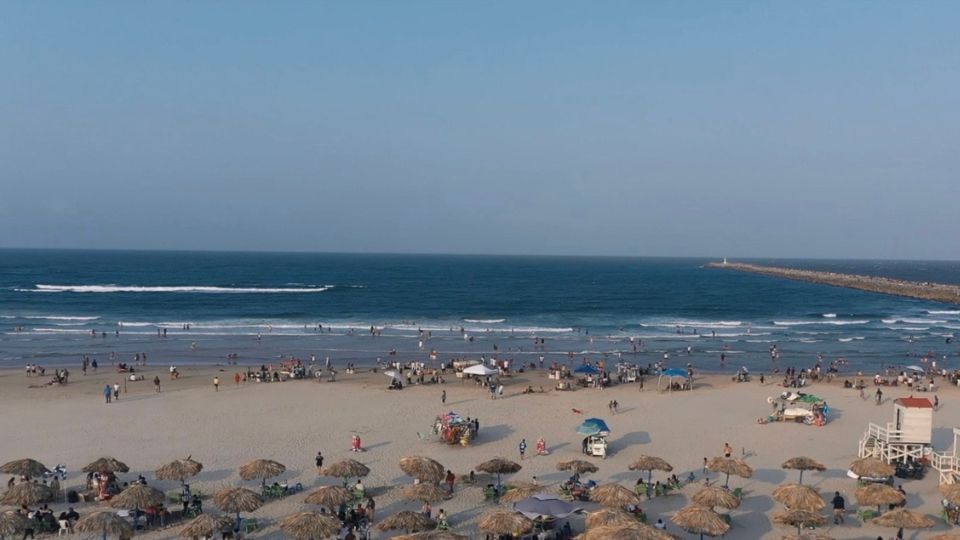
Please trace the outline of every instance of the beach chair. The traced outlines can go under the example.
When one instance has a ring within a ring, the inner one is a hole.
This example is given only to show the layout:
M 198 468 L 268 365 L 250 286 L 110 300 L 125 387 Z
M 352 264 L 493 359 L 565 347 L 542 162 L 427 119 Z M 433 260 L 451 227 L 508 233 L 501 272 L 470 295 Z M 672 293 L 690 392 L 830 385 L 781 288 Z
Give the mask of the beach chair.
M 354 500 L 361 500 L 365 498 L 365 490 L 355 489 L 352 492 L 352 493 Z
M 742 499 L 744 495 L 744 491 L 742 487 L 737 487 L 732 491 L 733 495 L 739 499 Z
M 485 500 L 498 499 L 498 494 L 495 487 L 489 486 L 485 487 L 483 491 Z
M 876 512 L 871 509 L 859 509 L 856 513 L 857 516 L 861 521 L 866 522 L 872 519 L 876 516 Z
M 243 524 L 245 533 L 249 534 L 259 529 L 259 524 L 257 518 L 245 518 Z
M 559 490 L 560 499 L 567 501 L 573 501 L 573 496 L 568 488 L 562 485 Z
M 181 503 L 181 491 L 171 491 L 166 494 L 169 501 L 173 503 L 177 503 L 177 504 Z

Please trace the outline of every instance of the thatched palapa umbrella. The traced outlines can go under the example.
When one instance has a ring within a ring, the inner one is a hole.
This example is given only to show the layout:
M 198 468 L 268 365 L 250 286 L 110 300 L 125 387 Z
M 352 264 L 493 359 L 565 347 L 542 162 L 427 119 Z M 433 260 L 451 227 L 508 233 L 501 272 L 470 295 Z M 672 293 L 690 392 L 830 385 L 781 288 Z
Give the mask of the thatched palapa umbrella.
M 871 457 L 867 457 L 856 460 L 852 463 L 849 470 L 858 476 L 872 478 L 885 478 L 891 476 L 895 473 L 895 467 L 879 459 Z
M 346 459 L 327 466 L 320 470 L 320 475 L 334 477 L 343 479 L 345 486 L 348 479 L 353 478 L 365 477 L 369 474 L 370 470 L 367 466 L 357 461 L 350 459 Z
M 587 514 L 585 521 L 587 529 L 592 529 L 603 526 L 613 526 L 615 527 L 632 525 L 638 523 L 637 519 L 633 516 L 621 510 L 610 508 L 604 508 L 597 511 L 591 512 Z
M 737 458 L 715 457 L 708 462 L 707 469 L 711 471 L 725 473 L 726 477 L 724 487 L 728 487 L 729 483 L 729 478 L 731 474 L 745 478 L 751 478 L 753 469 L 742 460 Z
M 944 534 L 937 535 L 928 539 L 929 540 L 960 540 L 960 534 L 948 534 L 946 533 Z
M 383 531 L 401 529 L 410 532 L 414 532 L 435 529 L 436 522 L 422 514 L 417 512 L 407 511 L 402 511 L 388 517 L 377 524 L 377 528 Z
M 201 463 L 191 459 L 191 456 L 186 457 L 188 458 L 176 460 L 160 467 L 155 472 L 156 479 L 165 480 L 174 480 L 178 481 L 183 485 L 186 479 L 199 474 L 204 466 Z
M 922 514 L 901 508 L 889 511 L 874 519 L 870 522 L 876 525 L 884 527 L 912 529 L 930 528 L 934 526 L 935 522 L 928 517 Z
M 877 513 L 881 514 L 881 505 L 898 505 L 905 502 L 905 495 L 891 486 L 884 484 L 869 484 L 858 488 L 855 492 L 855 497 L 859 505 L 864 506 L 877 506 Z
M 448 493 L 435 484 L 422 483 L 420 484 L 405 486 L 402 490 L 403 496 L 408 499 L 425 502 L 435 502 L 447 499 Z
M 88 473 L 119 473 L 125 473 L 129 472 L 129 467 L 124 463 L 112 457 L 106 456 L 108 457 L 102 457 L 84 467 L 81 471 Z
M 960 484 L 942 484 L 938 487 L 941 493 L 947 501 L 953 504 L 960 504 Z
M 540 485 L 526 482 L 512 484 L 507 491 L 501 496 L 500 501 L 508 503 L 517 502 L 537 494 L 544 491 L 544 487 Z
M 827 521 L 822 515 L 817 512 L 813 512 L 804 510 L 791 510 L 787 512 L 778 514 L 774 516 L 774 522 L 779 524 L 797 527 L 797 534 L 800 535 L 802 527 L 821 526 Z
M 706 507 L 694 504 L 683 508 L 675 513 L 671 520 L 675 524 L 692 534 L 699 534 L 702 540 L 704 535 L 713 537 L 725 534 L 731 528 L 720 515 Z
M 408 456 L 402 458 L 399 463 L 400 469 L 406 474 L 423 482 L 427 482 L 438 483 L 445 478 L 445 467 L 437 461 L 425 456 Z
M 178 532 L 178 537 L 196 539 L 210 538 L 228 528 L 232 528 L 233 520 L 225 516 L 216 516 L 209 514 L 201 514 L 191 520 Z
M 642 455 L 627 467 L 629 470 L 648 471 L 648 484 L 652 481 L 652 470 L 658 470 L 666 472 L 670 472 L 674 469 L 670 464 L 663 459 L 655 456 Z
M 114 512 L 110 511 L 95 511 L 81 518 L 77 523 L 75 528 L 78 532 L 92 534 L 100 534 L 102 539 L 106 540 L 108 536 L 116 536 L 119 538 L 131 538 L 134 532 L 133 526 Z
M 301 512 L 283 518 L 279 527 L 288 535 L 298 540 L 318 540 L 324 538 L 336 538 L 341 527 L 341 522 L 336 516 L 311 512 Z
M 8 536 L 14 536 L 24 532 L 24 530 L 30 527 L 31 521 L 24 515 L 15 511 L 7 511 L 0 514 L 0 538 L 4 538 Z
M 798 535 L 790 535 L 784 536 L 782 540 L 835 540 L 834 538 L 828 535 L 814 532 L 805 532 Z
M 501 474 L 510 474 L 518 472 L 522 467 L 521 465 L 512 461 L 502 458 L 494 458 L 494 459 L 484 462 L 477 466 L 475 470 L 497 475 L 497 491 L 499 494 L 501 483 Z
M 261 479 L 263 486 L 266 482 L 266 479 L 278 476 L 286 471 L 286 467 L 280 463 L 272 460 L 261 459 L 257 459 L 242 465 L 239 470 L 240 477 L 244 480 L 248 480 Z
M 40 462 L 32 459 L 21 459 L 12 461 L 0 466 L 0 472 L 10 474 L 26 477 L 39 477 L 51 471 Z
M 521 536 L 529 532 L 533 529 L 534 525 L 533 521 L 518 512 L 514 512 L 499 510 L 495 510 L 484 515 L 479 521 L 478 526 L 481 531 L 494 534 Z
M 582 534 L 575 537 L 578 540 L 606 540 L 610 539 L 623 540 L 677 540 L 678 537 L 667 532 L 636 521 L 632 524 L 620 525 L 604 525 L 589 529 Z
M 597 487 L 590 491 L 590 500 L 609 507 L 623 508 L 629 505 L 634 505 L 639 506 L 641 499 L 636 493 L 618 484 L 606 484 Z
M 122 492 L 109 500 L 108 505 L 114 508 L 118 508 L 134 510 L 133 517 L 135 528 L 137 524 L 137 510 L 149 507 L 163 503 L 165 499 L 164 493 L 157 489 L 140 483 L 134 483 L 122 491 Z
M 52 490 L 47 486 L 42 484 L 31 482 L 21 482 L 8 489 L 0 499 L 0 503 L 11 506 L 34 505 L 39 503 L 52 501 L 54 494 Z
M 241 521 L 240 512 L 250 512 L 259 508 L 263 503 L 261 496 L 253 491 L 246 488 L 233 487 L 235 488 L 226 488 L 217 492 L 213 499 L 214 505 L 221 509 L 222 511 L 236 514 L 236 527 L 239 528 Z
M 692 501 L 699 505 L 711 508 L 716 507 L 720 507 L 728 509 L 735 509 L 739 507 L 741 503 L 741 499 L 736 496 L 728 489 L 715 485 L 711 485 L 703 488 L 692 496 Z
M 571 471 L 577 474 L 594 473 L 599 470 L 597 466 L 589 461 L 581 460 L 571 460 L 558 463 L 556 468 L 560 471 Z
M 785 484 L 774 489 L 772 497 L 792 510 L 804 510 L 816 512 L 826 507 L 826 501 L 821 497 L 817 491 L 809 486 L 798 484 Z
M 318 505 L 333 510 L 344 504 L 353 501 L 353 495 L 351 491 L 341 486 L 324 486 L 315 490 L 308 494 L 304 501 L 307 504 Z
M 808 457 L 800 456 L 789 459 L 782 464 L 782 468 L 796 470 L 800 471 L 800 477 L 798 483 L 802 484 L 803 473 L 809 470 L 822 471 L 826 470 L 826 466 Z
M 429 531 L 417 533 L 400 535 L 394 537 L 394 540 L 469 540 L 469 536 L 462 535 L 448 531 L 433 530 L 435 531 Z

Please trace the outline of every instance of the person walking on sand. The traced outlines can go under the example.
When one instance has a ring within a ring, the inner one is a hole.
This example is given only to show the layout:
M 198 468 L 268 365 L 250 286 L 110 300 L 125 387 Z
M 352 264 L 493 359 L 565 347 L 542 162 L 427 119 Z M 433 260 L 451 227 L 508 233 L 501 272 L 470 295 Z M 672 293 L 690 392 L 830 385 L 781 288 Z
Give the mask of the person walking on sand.
M 315 457 L 316 466 L 318 469 L 323 467 L 324 458 L 321 451 L 318 451 L 316 458 Z
M 114 383 L 113 388 L 113 397 L 114 401 L 118 401 L 119 399 L 120 391 L 120 387 L 119 383 Z
M 449 468 L 446 473 L 445 480 L 446 485 L 447 483 L 448 493 L 452 494 L 454 490 L 455 476 Z
M 441 396 L 441 400 L 444 405 L 446 402 L 447 395 L 445 390 L 443 390 Z
M 844 523 L 845 506 L 845 502 L 844 498 L 840 495 L 839 491 L 836 491 L 832 501 L 833 510 L 834 518 L 833 517 L 834 524 L 839 524 Z
M 235 384 L 237 386 L 239 386 L 241 381 L 241 376 L 239 372 L 236 372 L 234 376 Z
M 154 381 L 153 379 L 156 394 L 161 392 L 161 382 L 159 376 L 155 376 Z
M 218 376 L 215 376 L 213 380 L 213 384 L 215 388 L 215 392 L 218 392 L 219 388 L 220 381 Z
M 112 387 L 108 384 L 106 384 L 103 390 L 103 393 L 105 397 L 105 402 L 109 404 L 110 402 L 111 404 L 112 392 Z
M 518 446 L 519 451 L 520 455 L 520 459 L 523 460 L 527 446 L 527 444 L 525 440 L 525 438 L 522 438 Z
M 882 389 L 878 388 L 875 395 L 876 397 L 876 403 L 877 405 L 881 404 L 882 400 L 882 394 L 883 396 Z
M 725 442 L 723 451 L 725 459 L 726 458 L 730 458 L 732 454 L 732 447 L 728 444 L 730 443 L 726 443 Z

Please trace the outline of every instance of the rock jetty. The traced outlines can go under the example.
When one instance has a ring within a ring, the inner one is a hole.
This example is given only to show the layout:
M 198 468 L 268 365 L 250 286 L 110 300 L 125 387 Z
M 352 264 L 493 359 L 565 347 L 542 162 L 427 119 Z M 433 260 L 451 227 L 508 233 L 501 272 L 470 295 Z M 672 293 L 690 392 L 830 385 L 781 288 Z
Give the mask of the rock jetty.
M 960 305 L 960 285 L 902 280 L 884 277 L 807 270 L 742 263 L 724 262 L 707 263 L 706 267 L 747 272 L 781 278 L 848 288 L 886 294 Z

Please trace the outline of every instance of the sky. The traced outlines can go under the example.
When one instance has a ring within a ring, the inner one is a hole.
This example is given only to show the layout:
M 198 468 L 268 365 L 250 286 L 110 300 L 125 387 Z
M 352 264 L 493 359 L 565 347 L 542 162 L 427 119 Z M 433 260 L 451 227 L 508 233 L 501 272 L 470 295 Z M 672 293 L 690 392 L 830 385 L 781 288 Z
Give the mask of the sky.
M 957 203 L 960 185 L 960 3 L 949 1 L 682 2 L 390 1 L 340 2 L 90 1 L 82 2 L 7 1 L 0 11 L 0 247 L 683 256 L 960 259 Z

